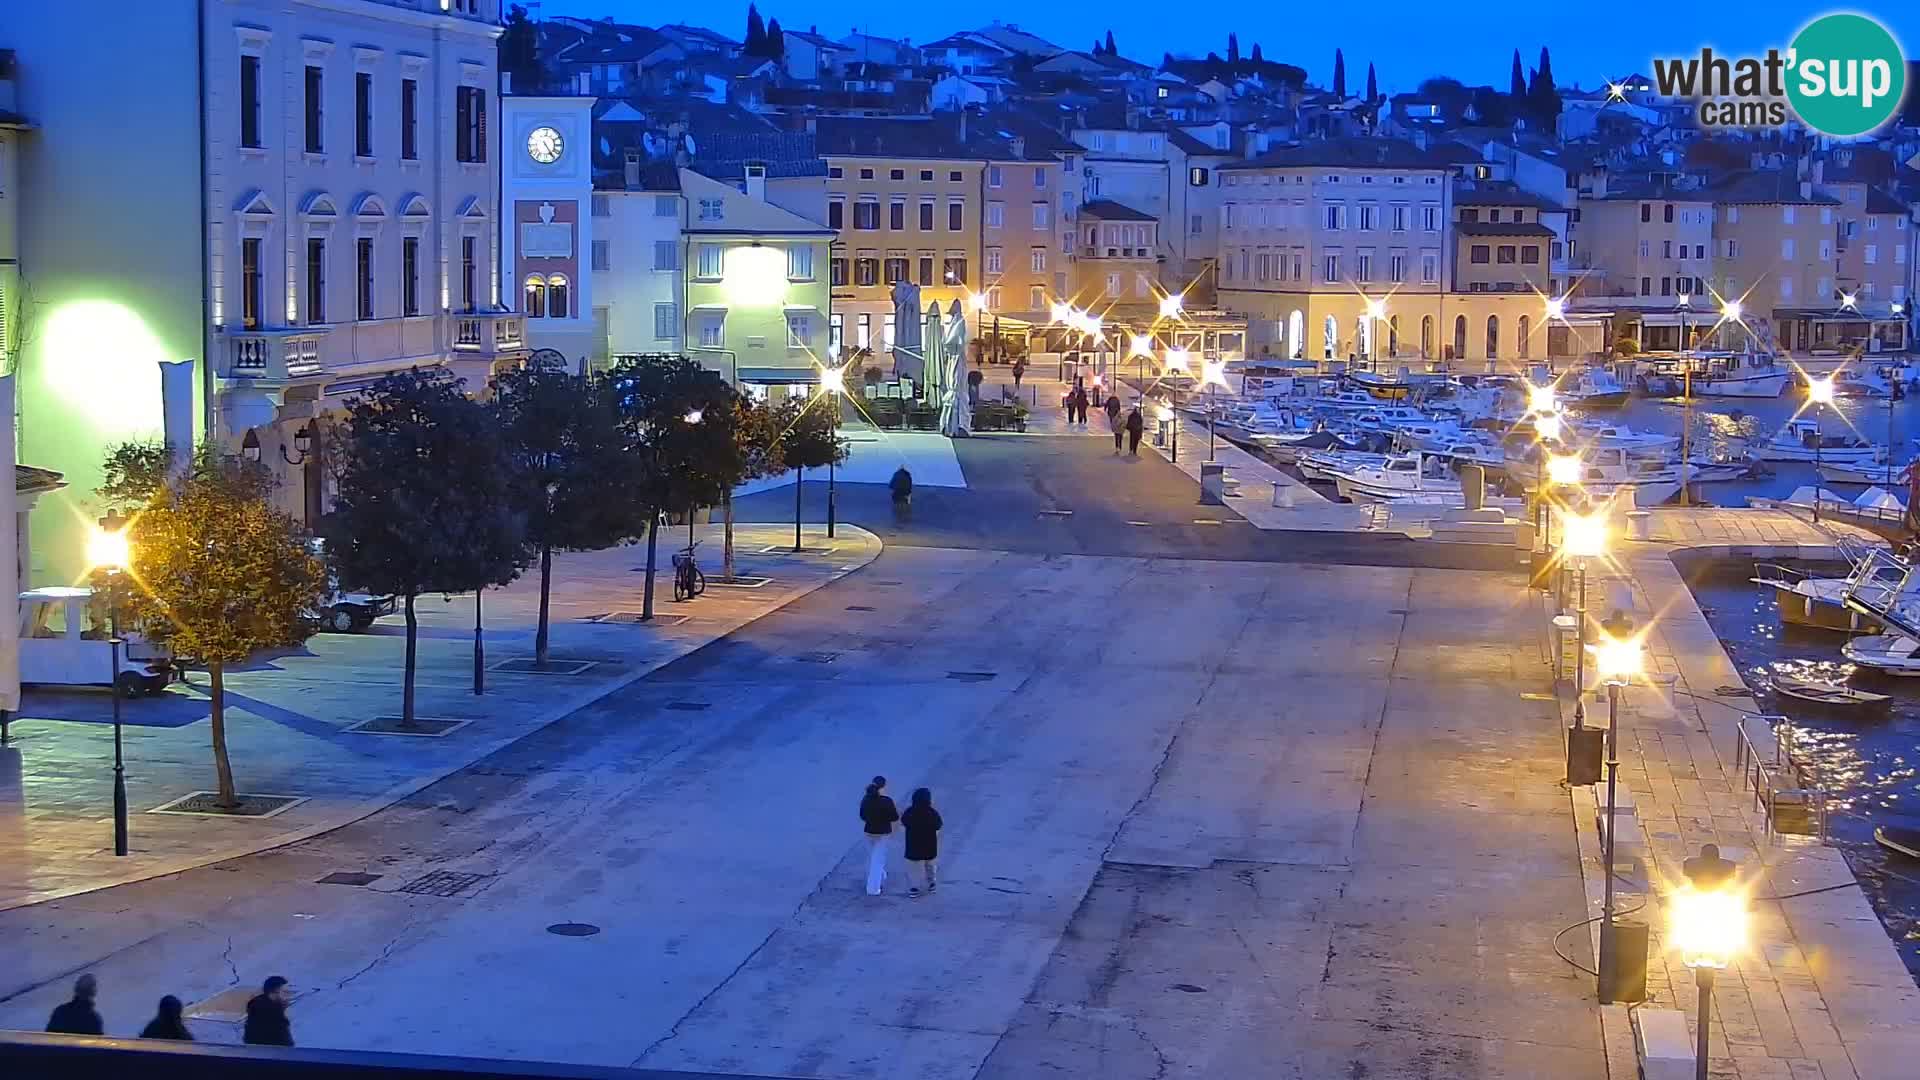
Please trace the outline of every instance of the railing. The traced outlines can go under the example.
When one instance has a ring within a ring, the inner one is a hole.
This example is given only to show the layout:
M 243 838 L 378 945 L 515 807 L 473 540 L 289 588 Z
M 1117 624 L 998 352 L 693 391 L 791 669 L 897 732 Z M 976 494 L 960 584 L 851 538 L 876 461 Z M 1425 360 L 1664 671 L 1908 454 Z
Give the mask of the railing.
M 455 351 L 491 354 L 511 352 L 524 346 L 524 316 L 513 312 L 488 312 L 456 315 L 452 347 Z
M 230 339 L 227 368 L 218 374 L 226 378 L 273 381 L 285 381 L 318 374 L 322 369 L 319 340 L 329 331 L 324 327 L 299 327 L 258 330 L 231 330 L 227 332 Z
M 1814 835 L 1824 844 L 1829 834 L 1828 790 L 1811 761 L 1797 753 L 1797 730 L 1788 716 L 1770 715 L 1757 718 L 1769 724 L 1774 743 L 1771 759 L 1764 760 L 1752 741 L 1743 719 L 1736 727 L 1735 768 L 1741 775 L 1742 789 L 1752 793 L 1752 808 L 1761 812 L 1765 825 L 1763 838 L 1769 843 L 1782 830 L 1778 828 L 1779 795 L 1786 792 L 1802 792 Z

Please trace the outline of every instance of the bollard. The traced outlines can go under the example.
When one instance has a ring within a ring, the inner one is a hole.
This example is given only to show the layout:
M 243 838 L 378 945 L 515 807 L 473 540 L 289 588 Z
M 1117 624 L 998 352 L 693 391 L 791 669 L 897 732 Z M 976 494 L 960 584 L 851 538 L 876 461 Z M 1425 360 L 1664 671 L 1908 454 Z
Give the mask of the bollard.
M 1202 463 L 1200 468 L 1201 494 L 1201 504 L 1218 505 L 1223 504 L 1224 490 L 1224 465 L 1217 463 Z
M 1650 539 L 1651 533 L 1651 516 L 1648 511 L 1638 510 L 1633 510 L 1626 513 L 1627 524 L 1626 531 L 1628 539 L 1638 541 L 1646 541 Z
M 1482 465 L 1466 465 L 1460 471 L 1460 480 L 1463 493 L 1465 510 L 1471 513 L 1484 507 L 1485 493 L 1485 471 Z

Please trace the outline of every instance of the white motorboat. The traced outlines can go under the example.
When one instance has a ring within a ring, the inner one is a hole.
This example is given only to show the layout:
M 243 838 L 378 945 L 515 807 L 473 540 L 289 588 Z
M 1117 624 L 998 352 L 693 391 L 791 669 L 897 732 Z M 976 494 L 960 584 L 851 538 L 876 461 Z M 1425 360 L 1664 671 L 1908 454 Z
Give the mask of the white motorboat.
M 1393 432 L 1407 426 L 1420 425 L 1431 425 L 1434 418 L 1417 408 L 1400 405 L 1378 407 L 1352 416 L 1352 423 L 1361 429 Z
M 1384 464 L 1388 455 L 1346 450 L 1318 450 L 1299 454 L 1295 464 L 1303 478 L 1311 482 L 1333 483 L 1335 474 L 1362 466 Z
M 1842 646 L 1841 655 L 1851 663 L 1890 675 L 1906 677 L 1920 677 L 1920 641 L 1898 633 L 1885 633 L 1869 636 L 1855 637 Z
M 1453 442 L 1421 448 L 1432 455 L 1451 462 L 1456 465 L 1479 465 L 1490 471 L 1504 472 L 1507 462 L 1505 451 L 1496 441 L 1486 437 L 1476 438 L 1467 437 Z
M 1798 418 L 1789 421 L 1766 442 L 1754 449 L 1754 456 L 1760 460 L 1816 463 L 1851 464 L 1870 463 L 1881 449 L 1872 444 L 1851 434 L 1834 435 L 1822 433 L 1816 419 Z
M 1678 495 L 1682 485 L 1681 467 L 1667 455 L 1656 451 L 1635 451 L 1619 447 L 1599 447 L 1581 454 L 1581 489 L 1589 495 L 1604 499 L 1612 498 L 1624 488 L 1633 487 L 1638 505 L 1659 505 Z M 1692 482 L 1704 482 L 1697 470 L 1688 480 Z M 1530 484 L 1537 480 L 1537 473 L 1522 478 Z
M 1356 502 L 1391 502 L 1396 499 L 1422 495 L 1463 496 L 1460 481 L 1445 461 L 1417 454 L 1391 455 L 1378 464 L 1363 464 L 1334 471 L 1332 476 L 1340 496 Z
M 1779 366 L 1771 355 L 1756 353 L 1710 355 L 1706 373 L 1693 376 L 1691 386 L 1695 396 L 1720 397 L 1777 398 L 1783 394 L 1794 374 L 1790 369 Z
M 1862 462 L 1829 464 L 1822 458 L 1818 471 L 1821 480 L 1828 483 L 1858 485 L 1904 486 L 1908 481 L 1911 462 L 1905 465 L 1895 464 L 1887 448 L 1877 447 L 1876 452 L 1870 460 Z
M 1311 417 L 1303 412 L 1277 405 L 1269 400 L 1223 402 L 1213 414 L 1216 427 L 1225 434 L 1242 436 L 1303 434 L 1314 430 L 1316 425 Z
M 1773 589 L 1780 622 L 1787 625 L 1856 633 L 1880 633 L 1883 624 L 1873 615 L 1847 603 L 1848 592 L 1864 588 L 1879 595 L 1897 591 L 1909 568 L 1886 552 L 1861 550 L 1847 541 L 1842 543 L 1843 552 L 1859 552 L 1851 557 L 1852 567 L 1846 577 L 1819 577 L 1800 569 L 1774 564 L 1757 564 L 1751 582 Z
M 1609 370 L 1603 367 L 1590 366 L 1562 376 L 1555 387 L 1558 400 L 1565 406 L 1579 408 L 1613 408 L 1625 406 L 1630 398 L 1630 387 L 1623 383 Z
M 1323 429 L 1299 434 L 1256 434 L 1249 437 L 1249 441 L 1265 452 L 1274 460 L 1282 464 L 1299 464 L 1303 455 L 1312 452 L 1348 452 L 1357 450 L 1356 446 L 1332 432 Z
M 1573 425 L 1573 442 L 1600 447 L 1614 447 L 1635 450 L 1663 450 L 1677 446 L 1680 440 L 1678 435 L 1669 435 L 1650 432 L 1638 431 L 1621 424 Z
M 1832 376 L 1833 391 L 1836 396 L 1849 397 L 1888 398 L 1894 395 L 1893 385 L 1878 373 L 1870 370 L 1847 370 L 1843 369 Z

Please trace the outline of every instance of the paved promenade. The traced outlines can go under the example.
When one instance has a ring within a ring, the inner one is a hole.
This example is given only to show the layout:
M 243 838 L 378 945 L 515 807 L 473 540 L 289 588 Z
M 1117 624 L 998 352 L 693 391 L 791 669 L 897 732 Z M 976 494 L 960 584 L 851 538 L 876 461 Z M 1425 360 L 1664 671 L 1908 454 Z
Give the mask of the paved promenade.
M 1894 1080 L 1913 1076 L 1920 1053 L 1920 994 L 1840 853 L 1810 838 L 1770 835 L 1733 760 L 1742 725 L 1763 758 L 1773 755 L 1773 736 L 1714 634 L 1671 560 L 1676 550 L 1744 557 L 1833 557 L 1831 539 L 1811 524 L 1777 511 L 1713 509 L 1654 511 L 1654 541 L 1622 544 L 1617 559 L 1588 573 L 1593 600 L 1629 592 L 1635 625 L 1653 627 L 1647 640 L 1650 668 L 1677 677 L 1676 715 L 1668 713 L 1650 687 L 1628 689 L 1621 715 L 1621 783 L 1634 810 L 1622 820 L 1621 843 L 1632 847 L 1624 874 L 1635 882 L 1622 908 L 1652 900 L 1637 916 L 1653 927 L 1647 1007 L 1679 1009 L 1697 1023 L 1694 981 L 1664 940 L 1663 894 L 1681 880 L 1680 861 L 1710 841 L 1738 860 L 1755 897 L 1793 897 L 1753 902 L 1752 945 L 1717 982 L 1712 1040 L 1713 1075 L 1754 1080 Z M 1599 914 L 1603 881 L 1595 796 L 1580 788 L 1575 798 L 1591 911 Z M 1627 1009 L 1603 1009 L 1611 1074 L 1631 1076 L 1635 1053 Z M 1589 723 L 1605 723 L 1605 699 L 1597 694 L 1588 700 Z
M 228 742 L 240 791 L 299 796 L 304 800 L 271 818 L 239 819 L 149 812 L 214 782 L 204 673 L 163 696 L 124 702 L 131 851 L 124 859 L 112 855 L 110 698 L 103 692 L 58 693 L 29 690 L 9 748 L 0 751 L 0 909 L 175 872 L 294 841 L 345 824 L 398 800 L 874 559 L 881 546 L 872 534 L 853 526 L 841 531 L 830 552 L 820 527 L 807 528 L 809 554 L 791 555 L 792 527 L 767 524 L 737 529 L 740 574 L 766 577 L 761 588 L 715 588 L 689 605 L 672 603 L 670 570 L 656 581 L 657 626 L 625 621 L 641 609 L 645 547 L 555 554 L 551 651 L 565 675 L 516 672 L 531 657 L 538 598 L 537 574 L 485 595 L 487 693 L 473 696 L 472 597 L 421 597 L 416 715 L 464 722 L 440 738 L 347 731 L 352 723 L 398 713 L 405 626 L 399 614 L 383 619 L 364 635 L 317 634 L 302 650 L 267 656 L 226 677 Z M 720 525 L 700 529 L 704 569 L 719 576 Z M 684 529 L 663 532 L 659 562 L 684 541 Z

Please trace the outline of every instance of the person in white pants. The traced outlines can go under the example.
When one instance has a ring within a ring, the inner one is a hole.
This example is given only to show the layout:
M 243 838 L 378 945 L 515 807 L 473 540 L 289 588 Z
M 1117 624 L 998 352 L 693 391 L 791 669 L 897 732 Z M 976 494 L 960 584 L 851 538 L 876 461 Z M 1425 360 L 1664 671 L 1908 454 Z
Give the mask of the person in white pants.
M 886 878 L 887 844 L 899 815 L 895 802 L 884 793 L 886 782 L 885 776 L 874 776 L 860 804 L 859 812 L 868 846 L 868 860 L 866 890 L 869 896 L 880 896 Z

